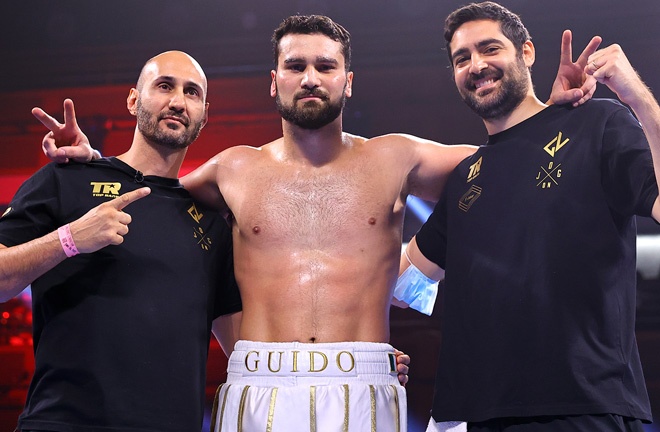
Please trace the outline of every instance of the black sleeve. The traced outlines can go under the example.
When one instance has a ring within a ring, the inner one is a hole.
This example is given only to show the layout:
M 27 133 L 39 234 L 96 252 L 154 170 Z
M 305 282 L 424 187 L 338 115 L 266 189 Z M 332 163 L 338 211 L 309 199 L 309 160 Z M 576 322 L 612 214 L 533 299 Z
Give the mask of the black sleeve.
M 655 177 L 650 149 L 642 128 L 638 121 L 627 108 L 622 106 L 608 118 L 604 131 L 602 159 L 602 183 L 610 207 L 622 215 L 629 216 L 633 215 L 650 216 L 653 204 L 658 194 L 658 189 Z
M 416 235 L 416 241 L 419 249 L 426 258 L 432 261 L 444 269 L 446 261 L 447 229 L 447 195 L 445 191 L 441 197 L 427 221 L 422 226 Z
M 214 318 L 224 315 L 234 313 L 242 310 L 242 304 L 238 287 L 234 276 L 233 259 L 233 249 L 230 229 L 225 229 L 220 240 L 220 250 L 225 252 L 220 254 L 220 257 L 214 270 L 217 272 L 217 286 L 214 305 Z
M 8 247 L 24 243 L 47 234 L 58 228 L 62 224 L 60 216 L 59 182 L 54 172 L 52 163 L 42 168 L 29 178 L 21 185 L 16 194 L 12 199 L 6 212 L 0 219 L 0 243 Z

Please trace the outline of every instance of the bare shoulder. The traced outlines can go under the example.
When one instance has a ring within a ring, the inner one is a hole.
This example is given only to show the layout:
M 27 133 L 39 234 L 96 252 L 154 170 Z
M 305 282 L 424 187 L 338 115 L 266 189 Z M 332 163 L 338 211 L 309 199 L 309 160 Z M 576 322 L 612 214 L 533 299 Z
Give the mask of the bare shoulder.
M 402 152 L 417 154 L 421 156 L 428 155 L 455 155 L 462 158 L 469 156 L 477 150 L 476 146 L 461 144 L 445 144 L 408 134 L 400 133 L 393 133 L 372 138 L 368 141 L 375 146 L 397 149 Z
M 247 166 L 251 166 L 265 161 L 271 157 L 272 150 L 281 139 L 257 147 L 244 145 L 232 146 L 215 155 L 210 161 L 226 170 L 242 169 Z

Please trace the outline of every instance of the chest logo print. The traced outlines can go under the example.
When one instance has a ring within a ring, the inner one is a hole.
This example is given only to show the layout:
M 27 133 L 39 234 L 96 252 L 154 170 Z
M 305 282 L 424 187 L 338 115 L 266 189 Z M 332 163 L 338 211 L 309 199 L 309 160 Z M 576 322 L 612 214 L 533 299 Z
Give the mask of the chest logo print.
M 545 166 L 541 166 L 536 178 L 537 183 L 536 186 L 545 189 L 551 188 L 554 185 L 559 186 L 559 179 L 562 175 L 561 163 L 556 163 L 552 160 Z M 544 151 L 548 153 L 553 159 L 558 151 L 565 147 L 571 139 L 564 137 L 561 131 L 559 131 L 556 137 L 555 137 L 543 147 Z
M 205 234 L 204 229 L 200 226 L 198 226 L 193 229 L 193 237 L 197 242 L 203 250 L 208 251 L 212 245 L 212 241 L 210 237 Z M 188 210 L 188 213 L 198 225 L 205 214 L 199 212 L 194 203 Z
M 199 227 L 194 228 L 193 237 L 197 240 L 197 244 L 199 244 L 202 249 L 207 251 L 209 250 L 212 243 L 212 242 L 211 238 L 205 235 L 203 228 L 198 226 Z
M 480 196 L 482 192 L 482 188 L 475 185 L 471 185 L 470 189 L 463 195 L 459 201 L 458 206 L 461 211 L 467 212 L 469 209 Z
M 468 183 L 472 181 L 477 177 L 479 176 L 483 157 L 480 157 L 474 164 L 469 167 L 469 171 L 468 175 L 467 180 Z
M 89 182 L 92 187 L 92 197 L 101 197 L 114 198 L 119 196 L 119 192 L 121 188 L 121 183 L 115 182 Z
M 555 166 L 553 160 L 548 164 L 547 168 L 542 166 L 541 169 L 537 175 L 536 180 L 538 180 L 537 187 L 540 187 L 544 189 L 549 188 L 553 185 L 558 185 L 558 179 L 562 176 L 561 165 L 560 163 Z
M 200 223 L 200 222 L 203 217 L 203 213 L 200 213 L 197 209 L 194 203 L 188 210 L 189 215 L 196 221 L 194 222 Z
M 562 148 L 569 142 L 570 138 L 563 139 L 563 135 L 561 131 L 560 131 L 557 136 L 546 145 L 543 149 L 552 157 L 554 157 L 557 151 L 558 151 Z

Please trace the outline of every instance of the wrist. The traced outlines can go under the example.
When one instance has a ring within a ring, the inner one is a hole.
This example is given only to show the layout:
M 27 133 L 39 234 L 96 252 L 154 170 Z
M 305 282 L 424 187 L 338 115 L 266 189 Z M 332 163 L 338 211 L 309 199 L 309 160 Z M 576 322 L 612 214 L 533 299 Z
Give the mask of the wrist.
M 73 257 L 79 253 L 72 236 L 69 223 L 58 228 L 58 235 L 60 243 L 67 257 Z

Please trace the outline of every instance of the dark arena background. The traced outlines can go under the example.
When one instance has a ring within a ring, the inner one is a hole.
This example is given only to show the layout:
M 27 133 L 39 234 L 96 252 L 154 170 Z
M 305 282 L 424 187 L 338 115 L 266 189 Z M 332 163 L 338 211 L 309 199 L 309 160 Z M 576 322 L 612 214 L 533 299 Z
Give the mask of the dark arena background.
M 125 99 L 145 60 L 160 52 L 175 49 L 187 51 L 201 63 L 209 79 L 210 122 L 188 152 L 183 174 L 225 148 L 240 144 L 259 146 L 280 136 L 280 119 L 268 94 L 272 64 L 270 32 L 289 14 L 327 14 L 351 31 L 353 47 L 354 95 L 348 102 L 344 116 L 344 130 L 366 137 L 391 132 L 404 132 L 446 143 L 484 144 L 487 135 L 481 122 L 460 100 L 451 79 L 441 31 L 446 14 L 467 2 L 452 0 L 261 0 L 246 1 L 194 0 L 38 1 L 4 2 L 0 22 L 0 208 L 3 212 L 20 183 L 47 161 L 39 146 L 46 129 L 29 113 L 37 105 L 62 120 L 62 99 L 73 98 L 81 126 L 95 146 L 108 156 L 122 153 L 131 142 L 135 120 L 126 110 Z M 500 2 L 520 15 L 531 33 L 538 54 L 532 71 L 538 97 L 546 101 L 558 65 L 561 34 L 565 28 L 573 29 L 575 57 L 594 34 L 603 36 L 605 45 L 619 43 L 646 83 L 660 96 L 660 0 L 505 0 Z M 0 306 L 0 432 L 12 432 L 23 404 L 33 365 L 29 290 L 22 295 Z M 638 310 L 637 336 L 655 417 L 660 416 L 660 228 L 650 220 L 639 219 Z M 423 431 L 429 418 L 436 356 L 442 340 L 439 312 L 429 318 L 413 311 L 392 309 L 391 343 L 412 356 L 409 386 L 409 431 Z M 213 340 L 209 359 L 207 392 L 209 407 L 216 388 L 225 378 L 226 358 Z M 415 203 L 407 211 L 404 242 L 420 227 L 426 203 Z M 614 97 L 601 85 L 596 97 Z M 660 431 L 660 426 L 647 425 L 647 431 Z M 441 310 L 442 292 L 435 310 Z

